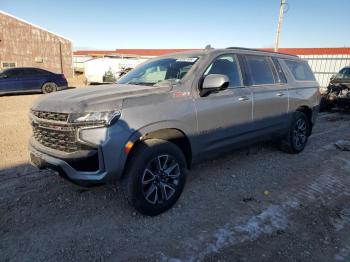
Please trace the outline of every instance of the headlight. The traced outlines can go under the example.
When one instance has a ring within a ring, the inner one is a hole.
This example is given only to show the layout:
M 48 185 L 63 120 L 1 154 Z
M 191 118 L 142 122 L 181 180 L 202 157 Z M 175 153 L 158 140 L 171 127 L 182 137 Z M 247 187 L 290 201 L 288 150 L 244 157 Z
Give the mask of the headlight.
M 92 112 L 78 113 L 74 113 L 70 114 L 69 121 L 69 122 L 74 123 L 88 123 L 94 125 L 111 125 L 116 122 L 119 118 L 121 114 L 120 111 L 107 111 L 105 112 Z

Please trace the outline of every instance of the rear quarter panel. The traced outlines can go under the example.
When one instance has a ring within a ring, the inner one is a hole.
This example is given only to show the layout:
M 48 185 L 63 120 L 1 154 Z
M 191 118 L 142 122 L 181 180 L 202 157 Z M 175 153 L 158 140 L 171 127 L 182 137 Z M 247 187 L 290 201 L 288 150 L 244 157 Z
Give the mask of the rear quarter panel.
M 319 87 L 317 82 L 310 82 L 308 81 L 304 82 L 300 82 L 298 81 L 293 84 L 289 89 L 289 110 L 287 111 L 291 112 L 295 111 L 298 107 L 303 106 L 307 106 L 312 109 L 320 104 L 319 103 Z
M 58 75 L 52 75 L 47 77 L 47 82 L 55 82 L 59 87 L 63 86 L 67 86 L 68 84 L 66 79 L 61 75 L 57 74 Z
M 319 88 L 319 84 L 316 80 L 314 81 L 296 81 L 292 75 L 288 68 L 284 62 L 280 60 L 282 68 L 286 76 L 288 84 L 288 91 L 289 95 L 288 106 L 288 112 L 294 112 L 298 108 L 302 106 L 306 106 L 312 109 L 313 108 L 319 106 L 320 98 Z

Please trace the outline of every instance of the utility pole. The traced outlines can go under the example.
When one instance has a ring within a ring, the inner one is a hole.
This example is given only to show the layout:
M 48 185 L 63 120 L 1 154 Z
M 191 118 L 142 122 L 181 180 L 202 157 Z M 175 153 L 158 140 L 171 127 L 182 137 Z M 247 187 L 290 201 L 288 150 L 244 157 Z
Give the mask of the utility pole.
M 279 17 L 278 22 L 276 36 L 275 42 L 275 46 L 274 51 L 277 52 L 279 47 L 280 34 L 283 20 L 284 13 L 285 9 L 285 4 L 286 6 L 285 0 L 281 0 L 280 7 Z

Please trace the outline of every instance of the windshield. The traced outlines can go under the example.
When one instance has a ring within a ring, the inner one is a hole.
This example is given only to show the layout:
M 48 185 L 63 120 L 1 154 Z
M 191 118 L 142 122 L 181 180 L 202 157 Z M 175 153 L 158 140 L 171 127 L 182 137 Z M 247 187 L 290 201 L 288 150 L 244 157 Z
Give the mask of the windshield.
M 182 79 L 195 63 L 198 59 L 198 57 L 178 57 L 176 58 L 166 58 L 153 61 L 140 66 L 131 71 L 120 79 L 117 83 L 120 84 L 125 84 L 146 85 L 153 86 L 165 80 L 178 80 Z

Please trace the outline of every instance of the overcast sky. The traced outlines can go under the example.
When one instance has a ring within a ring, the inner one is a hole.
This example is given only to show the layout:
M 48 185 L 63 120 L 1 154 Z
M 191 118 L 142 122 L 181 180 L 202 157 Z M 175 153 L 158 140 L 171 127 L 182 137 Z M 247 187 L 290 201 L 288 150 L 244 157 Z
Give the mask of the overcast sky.
M 26 0 L 1 0 L 0 9 L 15 16 L 71 39 L 76 49 L 88 48 L 101 49 L 132 48 L 203 48 L 208 44 L 217 47 L 239 46 L 248 47 L 273 47 L 278 17 L 280 0 L 198 0 L 138 1 L 126 0 L 122 1 L 88 0 L 62 0 L 58 1 Z M 289 4 L 282 28 L 280 47 L 339 47 L 350 46 L 349 16 L 350 0 L 286 0 Z

